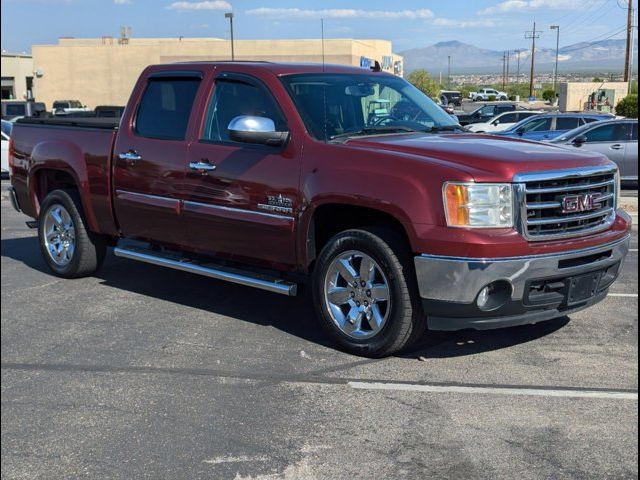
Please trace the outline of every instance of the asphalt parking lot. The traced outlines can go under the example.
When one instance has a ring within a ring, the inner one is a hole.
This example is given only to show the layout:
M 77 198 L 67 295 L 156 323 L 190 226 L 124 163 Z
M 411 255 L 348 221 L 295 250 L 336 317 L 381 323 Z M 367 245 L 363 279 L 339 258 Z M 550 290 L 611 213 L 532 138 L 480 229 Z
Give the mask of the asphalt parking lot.
M 39 253 L 35 232 L 24 227 L 26 218 L 13 211 L 6 197 L 3 180 L 1 210 L 2 479 L 118 478 L 123 479 L 426 479 L 430 478 L 543 479 L 638 478 L 638 254 L 637 215 L 630 256 L 611 296 L 591 310 L 537 325 L 484 332 L 429 333 L 414 351 L 379 361 L 354 357 L 335 350 L 317 330 L 311 309 L 304 298 L 291 299 L 110 256 L 95 277 L 65 281 L 49 274 Z

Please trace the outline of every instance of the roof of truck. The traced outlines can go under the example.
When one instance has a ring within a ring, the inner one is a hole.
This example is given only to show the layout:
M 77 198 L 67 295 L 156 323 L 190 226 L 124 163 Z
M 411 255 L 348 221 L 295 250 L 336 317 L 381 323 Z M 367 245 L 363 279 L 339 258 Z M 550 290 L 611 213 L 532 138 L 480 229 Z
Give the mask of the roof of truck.
M 249 67 L 270 71 L 279 76 L 284 75 L 307 73 L 341 73 L 362 74 L 366 72 L 380 74 L 389 72 L 375 72 L 372 70 L 360 67 L 333 64 L 311 63 L 275 63 L 263 61 L 199 61 L 195 62 L 181 62 L 170 65 L 190 66 L 207 66 L 214 67 L 219 66 L 230 67 L 228 66 Z M 156 65 L 153 67 L 165 67 L 169 65 L 165 64 L 163 65 Z

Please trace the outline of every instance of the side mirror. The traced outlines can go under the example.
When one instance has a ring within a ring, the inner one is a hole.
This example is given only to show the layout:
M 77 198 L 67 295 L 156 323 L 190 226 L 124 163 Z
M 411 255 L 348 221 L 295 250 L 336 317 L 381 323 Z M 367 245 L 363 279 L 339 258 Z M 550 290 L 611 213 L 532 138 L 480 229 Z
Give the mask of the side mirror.
M 491 125 L 496 126 L 500 123 L 499 120 L 494 120 L 491 124 Z
M 583 144 L 587 142 L 587 137 L 584 135 L 580 135 L 576 137 L 575 137 L 572 142 L 574 146 L 579 147 L 583 145 Z
M 233 141 L 244 143 L 260 144 L 272 146 L 279 146 L 285 144 L 289 137 L 289 131 L 280 132 L 276 131 L 274 122 L 270 118 L 255 116 L 244 115 L 238 116 L 232 119 L 228 126 L 229 136 Z

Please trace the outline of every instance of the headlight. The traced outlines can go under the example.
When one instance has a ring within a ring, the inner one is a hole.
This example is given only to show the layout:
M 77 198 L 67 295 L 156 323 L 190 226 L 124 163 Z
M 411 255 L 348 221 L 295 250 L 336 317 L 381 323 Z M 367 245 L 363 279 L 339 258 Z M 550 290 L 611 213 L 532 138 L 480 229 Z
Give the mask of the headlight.
M 514 226 L 513 188 L 511 184 L 493 184 L 455 183 L 449 182 L 444 184 L 444 200 L 447 222 L 448 226 L 455 227 L 480 228 L 510 228 Z

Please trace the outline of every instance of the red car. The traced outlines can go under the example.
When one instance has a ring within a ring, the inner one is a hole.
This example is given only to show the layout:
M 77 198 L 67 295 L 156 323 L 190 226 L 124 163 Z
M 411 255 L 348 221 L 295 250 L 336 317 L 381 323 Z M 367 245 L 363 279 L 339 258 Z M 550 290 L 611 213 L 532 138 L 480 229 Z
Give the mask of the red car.
M 616 278 L 629 248 L 631 219 L 617 208 L 618 180 L 617 167 L 603 156 L 531 142 L 465 133 L 447 113 L 403 79 L 385 73 L 349 67 L 218 62 L 150 66 L 141 75 L 118 126 L 110 119 L 24 119 L 15 124 L 10 151 L 11 191 L 15 207 L 36 220 L 43 257 L 55 274 L 69 278 L 91 275 L 102 264 L 108 245 L 119 256 L 208 276 L 287 295 L 296 295 L 299 284 L 309 280 L 320 324 L 343 349 L 363 355 L 385 356 L 407 347 L 427 329 L 492 328 L 535 323 L 572 313 L 601 301 Z

